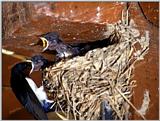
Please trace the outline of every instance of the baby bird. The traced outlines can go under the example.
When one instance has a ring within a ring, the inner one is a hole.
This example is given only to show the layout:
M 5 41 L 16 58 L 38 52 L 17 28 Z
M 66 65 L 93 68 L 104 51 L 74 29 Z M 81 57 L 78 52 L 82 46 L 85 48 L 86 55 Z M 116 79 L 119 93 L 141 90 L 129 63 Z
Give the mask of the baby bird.
M 51 33 L 48 33 L 44 35 L 43 34 L 41 38 L 40 36 L 40 38 L 43 43 L 43 48 L 44 46 L 43 52 L 47 50 L 55 50 L 58 54 L 56 56 L 61 59 L 68 58 L 75 56 L 80 54 L 81 50 L 80 47 L 76 46 L 74 47 L 68 44 L 63 43 L 62 40 L 60 40 L 58 33 L 54 32 L 49 32 Z
M 61 59 L 68 58 L 73 58 L 71 57 L 79 56 L 83 55 L 90 50 L 92 50 L 96 48 L 100 48 L 105 47 L 111 44 L 114 44 L 112 43 L 108 40 L 107 39 L 94 41 L 94 42 L 81 43 L 67 44 L 62 41 L 59 37 L 58 33 L 56 32 L 51 32 L 47 33 L 41 36 L 40 39 L 37 44 L 34 45 L 43 45 L 43 52 L 49 50 L 47 51 L 51 51 L 53 50 L 57 52 L 58 54 L 57 53 L 57 58 Z

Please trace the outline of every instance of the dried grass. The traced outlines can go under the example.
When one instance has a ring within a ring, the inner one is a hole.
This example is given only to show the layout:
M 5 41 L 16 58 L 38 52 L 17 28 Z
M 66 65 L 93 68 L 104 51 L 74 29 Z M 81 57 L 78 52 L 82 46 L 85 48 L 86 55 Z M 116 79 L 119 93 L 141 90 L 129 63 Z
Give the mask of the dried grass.
M 111 35 L 111 40 L 118 36 L 119 43 L 107 46 L 108 47 L 94 49 L 89 51 L 83 56 L 78 56 L 71 59 L 61 61 L 58 63 L 50 67 L 45 69 L 44 74 L 44 80 L 48 80 L 45 85 L 46 90 L 51 98 L 56 103 L 55 106 L 57 111 L 61 111 L 64 113 L 65 119 L 82 119 L 88 120 L 99 119 L 101 110 L 101 102 L 107 101 L 109 105 L 113 111 L 113 115 L 114 119 L 128 119 L 129 110 L 130 106 L 137 111 L 137 113 L 144 119 L 146 118 L 142 115 L 141 115 L 130 101 L 133 93 L 133 89 L 136 85 L 136 81 L 132 80 L 133 74 L 132 74 L 134 67 L 135 62 L 141 60 L 148 51 L 149 47 L 149 38 L 147 33 L 145 37 L 140 37 L 140 32 L 131 25 L 132 24 L 128 25 L 128 17 L 126 22 L 123 20 L 111 25 L 107 25 L 107 30 L 108 30 L 105 34 L 106 36 Z M 142 47 L 138 50 L 135 49 L 135 46 L 138 42 Z M 132 19 L 130 23 L 134 23 Z

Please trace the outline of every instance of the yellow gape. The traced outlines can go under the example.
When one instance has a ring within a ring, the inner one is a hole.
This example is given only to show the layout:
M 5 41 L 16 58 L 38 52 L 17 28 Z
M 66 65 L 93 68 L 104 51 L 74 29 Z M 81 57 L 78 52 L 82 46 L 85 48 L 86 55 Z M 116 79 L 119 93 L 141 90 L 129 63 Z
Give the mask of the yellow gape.
M 47 39 L 43 37 L 40 37 L 41 41 L 42 39 L 43 47 L 45 47 L 47 46 Z

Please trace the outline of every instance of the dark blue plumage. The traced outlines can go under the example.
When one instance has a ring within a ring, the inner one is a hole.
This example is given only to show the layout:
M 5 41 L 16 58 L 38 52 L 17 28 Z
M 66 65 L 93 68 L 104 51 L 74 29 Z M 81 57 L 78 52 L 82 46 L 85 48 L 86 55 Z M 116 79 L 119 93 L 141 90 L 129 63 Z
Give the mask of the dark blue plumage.
M 101 119 L 104 120 L 113 120 L 113 111 L 111 107 L 107 102 L 108 101 L 103 101 L 101 104 Z
M 48 50 L 49 51 L 56 51 L 57 53 L 56 57 L 60 59 L 67 58 L 71 58 L 71 57 L 84 55 L 86 52 L 92 49 L 105 47 L 109 45 L 109 44 L 113 44 L 113 42 L 110 42 L 112 41 L 106 39 L 93 42 L 83 43 L 76 43 L 68 44 L 63 42 L 60 38 L 57 32 L 50 32 L 45 34 L 40 37 L 40 41 L 37 44 L 40 44 L 41 41 L 41 44 L 43 44 L 43 52 Z
M 60 59 L 72 57 L 78 55 L 82 52 L 83 48 L 82 50 L 77 44 L 77 46 L 73 46 L 69 44 L 63 43 L 62 40 L 60 40 L 58 33 L 54 32 L 49 32 L 51 33 L 48 33 L 44 35 L 41 37 L 39 38 L 43 41 L 44 47 L 43 51 L 50 50 L 55 50 L 57 53 L 57 58 L 61 58 Z
M 44 91 L 42 87 L 41 88 L 37 88 L 36 84 L 34 83 L 32 79 L 29 78 L 29 75 L 31 71 L 37 71 L 37 69 L 41 69 L 48 65 L 46 58 L 45 60 L 42 56 L 35 56 L 30 59 L 33 61 L 29 62 L 21 62 L 13 66 L 13 67 L 11 70 L 11 76 L 10 80 L 11 84 L 11 87 L 15 95 L 22 105 L 33 115 L 35 119 L 44 120 L 48 119 L 47 114 L 46 116 L 46 111 L 48 112 L 50 109 L 51 104 L 53 104 L 53 102 L 47 102 L 48 100 Z M 42 97 L 39 97 L 38 93 L 40 92 L 41 93 Z M 35 92 L 38 90 L 39 92 Z M 43 103 L 44 102 L 46 103 Z

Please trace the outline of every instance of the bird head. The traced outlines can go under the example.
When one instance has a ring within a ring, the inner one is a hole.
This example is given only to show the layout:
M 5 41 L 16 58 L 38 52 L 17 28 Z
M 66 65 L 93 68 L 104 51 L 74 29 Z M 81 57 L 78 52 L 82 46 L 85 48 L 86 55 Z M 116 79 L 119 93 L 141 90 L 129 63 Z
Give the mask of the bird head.
M 38 55 L 33 56 L 30 60 L 26 60 L 27 62 L 31 62 L 32 68 L 30 72 L 30 74 L 34 71 L 39 71 L 45 68 L 48 63 L 48 60 L 43 57 L 44 56 Z
M 46 34 L 41 36 L 40 39 L 41 42 L 43 46 L 43 52 L 47 50 L 55 50 L 58 43 L 62 42 L 61 41 L 59 38 L 59 36 L 57 32 L 50 32 Z

